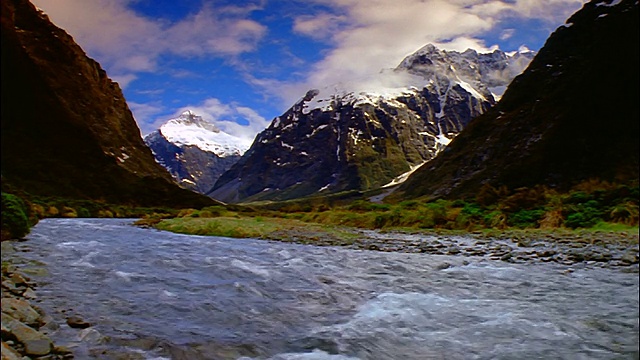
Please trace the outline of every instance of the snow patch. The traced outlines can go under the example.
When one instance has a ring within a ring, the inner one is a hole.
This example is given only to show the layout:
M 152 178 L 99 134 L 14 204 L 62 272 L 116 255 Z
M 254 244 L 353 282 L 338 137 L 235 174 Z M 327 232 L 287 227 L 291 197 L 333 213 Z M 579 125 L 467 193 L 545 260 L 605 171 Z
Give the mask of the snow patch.
M 400 175 L 395 178 L 390 182 L 382 186 L 384 188 L 394 186 L 402 183 L 406 181 L 410 175 L 423 165 L 427 162 L 426 161 L 414 166 L 410 166 L 410 170 Z

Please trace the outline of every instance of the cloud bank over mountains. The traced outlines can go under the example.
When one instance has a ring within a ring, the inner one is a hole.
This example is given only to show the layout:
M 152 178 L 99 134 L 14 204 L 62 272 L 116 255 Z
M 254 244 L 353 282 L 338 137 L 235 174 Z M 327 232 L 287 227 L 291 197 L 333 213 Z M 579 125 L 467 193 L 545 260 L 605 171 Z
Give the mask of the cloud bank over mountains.
M 194 84 L 192 103 L 176 105 L 166 98 L 149 101 L 149 90 L 135 88 L 147 76 L 164 76 L 173 80 L 190 79 L 211 82 L 221 75 L 208 68 L 187 67 L 184 62 L 202 63 L 210 59 L 222 63 L 225 69 L 235 72 L 246 91 L 241 91 L 270 106 L 273 113 L 286 109 L 309 89 L 337 83 L 357 83 L 363 79 L 375 77 L 381 70 L 396 67 L 404 57 L 430 42 L 443 49 L 463 51 L 469 47 L 483 53 L 498 48 L 507 51 L 518 48 L 503 48 L 506 42 L 525 38 L 530 26 L 543 27 L 549 34 L 583 4 L 584 0 L 313 0 L 215 1 L 189 7 L 183 3 L 155 1 L 142 10 L 145 1 L 122 0 L 33 0 L 34 4 L 45 11 L 56 24 L 68 31 L 90 56 L 99 61 L 108 72 L 123 88 L 143 133 L 147 133 L 170 114 L 177 115 L 187 107 L 207 111 L 203 116 L 217 123 L 227 121 L 240 125 L 229 124 L 229 128 L 252 137 L 271 115 L 245 99 L 226 99 L 223 95 L 213 96 Z M 172 96 L 187 96 L 188 90 Z M 275 56 L 276 52 L 291 56 Z M 272 58 L 265 66 L 266 57 Z

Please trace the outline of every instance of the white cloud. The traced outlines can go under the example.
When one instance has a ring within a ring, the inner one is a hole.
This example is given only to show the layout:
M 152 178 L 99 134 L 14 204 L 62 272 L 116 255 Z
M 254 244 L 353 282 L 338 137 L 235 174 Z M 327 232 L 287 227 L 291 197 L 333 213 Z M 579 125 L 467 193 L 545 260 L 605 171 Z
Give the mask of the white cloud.
M 348 17 L 341 15 L 336 15 L 328 13 L 321 13 L 314 15 L 302 15 L 295 18 L 293 29 L 296 33 L 308 36 L 317 40 L 323 40 L 330 39 L 345 23 Z
M 121 75 L 117 74 L 115 75 L 111 75 L 110 78 L 114 81 L 118 83 L 121 89 L 125 89 L 128 85 L 128 84 L 133 81 L 138 77 L 134 74 L 125 74 Z
M 128 101 L 128 105 L 138 125 L 143 136 L 148 134 L 157 129 L 164 121 L 159 120 L 153 121 L 152 119 L 157 115 L 165 111 L 164 107 L 160 104 L 156 103 L 144 103 L 144 104 Z
M 510 29 L 505 29 L 501 32 L 500 37 L 501 40 L 506 40 L 512 37 L 516 33 L 515 29 L 509 28 Z
M 205 5 L 196 13 L 174 23 L 159 19 L 152 19 L 138 15 L 127 6 L 132 0 L 33 0 L 34 4 L 45 11 L 54 23 L 68 31 L 90 56 L 100 59 L 101 64 L 110 72 L 121 73 L 149 72 L 158 70 L 158 58 L 165 53 L 186 57 L 210 55 L 219 56 L 232 56 L 254 50 L 266 31 L 264 26 L 248 18 L 248 14 L 259 8 L 253 5 L 245 7 L 226 7 L 217 9 L 210 5 Z
M 407 56 L 428 43 L 432 43 L 444 49 L 463 51 L 470 47 L 479 52 L 491 52 L 499 47 L 494 44 L 487 44 L 480 38 L 483 34 L 493 29 L 505 19 L 536 18 L 557 26 L 582 5 L 586 0 L 518 0 L 514 1 L 490 0 L 374 0 L 315 0 L 314 2 L 335 9 L 334 14 L 324 12 L 295 18 L 293 30 L 299 34 L 306 35 L 315 40 L 329 38 L 333 47 L 322 60 L 313 65 L 303 82 L 282 82 L 265 79 L 248 79 L 255 85 L 266 84 L 265 90 L 278 89 L 272 96 L 278 96 L 289 105 L 305 93 L 307 89 L 348 82 L 370 84 L 370 79 L 377 76 L 381 69 L 395 67 Z M 505 31 L 501 36 L 508 37 L 514 32 Z M 331 19 L 337 19 L 333 25 L 329 25 Z

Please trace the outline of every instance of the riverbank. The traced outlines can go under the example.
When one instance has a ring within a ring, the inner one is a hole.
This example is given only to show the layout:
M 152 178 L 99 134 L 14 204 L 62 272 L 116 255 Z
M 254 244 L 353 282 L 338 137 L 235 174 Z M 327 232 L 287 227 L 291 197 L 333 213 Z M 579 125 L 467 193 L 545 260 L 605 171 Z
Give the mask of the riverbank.
M 52 317 L 46 314 L 34 303 L 38 298 L 35 290 L 37 286 L 29 277 L 3 256 L 2 269 L 2 359 L 11 360 L 33 359 L 66 360 L 74 358 L 71 350 L 62 346 L 56 346 L 47 334 L 55 330 L 59 327 Z M 3 241 L 2 246 L 3 255 L 7 252 L 12 252 L 13 248 L 10 241 Z
M 349 227 L 314 224 L 290 219 L 270 218 L 219 218 L 177 218 L 151 222 L 143 220 L 136 223 L 141 226 L 151 226 L 158 229 L 186 234 L 220 236 L 243 238 L 255 238 L 320 246 L 339 246 L 353 249 L 389 252 L 420 253 L 439 255 L 479 256 L 498 261 L 514 263 L 541 262 L 553 262 L 569 266 L 580 264 L 601 267 L 620 267 L 625 271 L 638 272 L 639 256 L 638 231 L 601 231 L 556 229 L 552 230 L 532 229 L 523 230 L 517 229 L 476 231 L 472 232 L 447 230 L 368 230 Z

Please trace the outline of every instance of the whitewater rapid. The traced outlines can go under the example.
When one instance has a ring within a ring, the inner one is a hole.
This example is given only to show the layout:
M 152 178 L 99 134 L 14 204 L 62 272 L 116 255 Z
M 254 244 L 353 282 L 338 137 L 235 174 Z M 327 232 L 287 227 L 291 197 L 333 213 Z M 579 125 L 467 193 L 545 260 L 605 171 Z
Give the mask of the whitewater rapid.
M 62 325 L 49 334 L 57 343 L 73 348 L 77 358 L 122 359 L 605 359 L 638 358 L 639 322 L 638 273 L 626 273 L 618 269 L 579 266 L 571 268 L 557 263 L 513 264 L 479 257 L 377 252 L 272 242 L 260 240 L 181 235 L 132 226 L 132 219 L 45 219 L 35 226 L 25 242 L 16 243 L 13 258 L 36 280 L 39 305 Z M 94 325 L 83 330 L 69 328 L 63 320 L 73 313 Z

